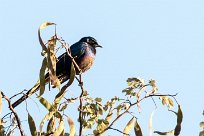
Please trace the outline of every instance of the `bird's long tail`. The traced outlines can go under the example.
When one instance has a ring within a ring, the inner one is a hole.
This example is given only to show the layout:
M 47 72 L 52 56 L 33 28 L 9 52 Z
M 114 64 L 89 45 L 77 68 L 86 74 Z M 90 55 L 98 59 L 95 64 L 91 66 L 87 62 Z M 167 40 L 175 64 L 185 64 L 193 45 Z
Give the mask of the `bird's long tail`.
M 39 90 L 40 86 L 40 81 L 38 80 L 36 84 L 25 94 L 11 105 L 13 106 L 11 107 L 15 108 L 16 107 L 24 101 L 30 96 Z

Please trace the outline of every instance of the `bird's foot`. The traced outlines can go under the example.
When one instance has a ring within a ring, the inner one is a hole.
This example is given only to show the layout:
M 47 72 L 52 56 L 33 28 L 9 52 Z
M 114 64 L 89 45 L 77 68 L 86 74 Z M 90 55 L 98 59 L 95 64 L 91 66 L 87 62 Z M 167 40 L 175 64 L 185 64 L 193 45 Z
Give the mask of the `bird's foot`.
M 79 86 L 83 86 L 83 81 L 79 81 Z

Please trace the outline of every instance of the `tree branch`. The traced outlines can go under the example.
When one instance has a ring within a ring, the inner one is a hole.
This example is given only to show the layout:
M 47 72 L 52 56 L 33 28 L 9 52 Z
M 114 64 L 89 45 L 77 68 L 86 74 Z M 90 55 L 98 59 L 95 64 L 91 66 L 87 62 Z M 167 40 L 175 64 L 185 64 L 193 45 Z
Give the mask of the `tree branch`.
M 4 99 L 6 99 L 7 103 L 8 101 L 9 108 L 12 112 L 13 113 L 15 118 L 17 122 L 18 127 L 21 134 L 21 136 L 25 136 L 24 132 L 21 125 L 20 119 L 12 106 L 11 101 L 6 95 L 5 97 L 5 95 L 1 90 L 1 94 Z
M 128 108 L 122 113 L 115 118 L 110 124 L 109 126 L 95 136 L 98 136 L 103 133 L 109 129 L 111 129 L 111 128 L 116 121 L 120 119 L 119 118 L 123 116 L 124 114 L 129 113 L 129 111 L 132 107 L 136 105 L 145 99 L 151 97 L 152 98 L 153 97 L 168 96 L 173 97 L 174 98 L 177 94 L 172 95 L 168 94 L 165 95 L 161 94 L 152 94 L 148 95 L 143 97 L 143 98 L 132 104 L 133 103 L 128 103 L 130 104 Z

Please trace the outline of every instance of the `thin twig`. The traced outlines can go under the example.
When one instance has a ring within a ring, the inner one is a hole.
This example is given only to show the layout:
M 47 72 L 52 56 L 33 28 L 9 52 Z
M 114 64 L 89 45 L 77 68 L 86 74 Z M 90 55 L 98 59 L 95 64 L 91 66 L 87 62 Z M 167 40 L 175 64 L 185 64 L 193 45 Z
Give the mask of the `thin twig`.
M 12 106 L 11 100 L 6 96 L 5 96 L 3 92 L 1 92 L 1 94 L 3 97 L 3 98 L 7 100 L 9 107 L 9 108 L 12 112 L 14 115 L 17 122 L 18 127 L 21 134 L 21 136 L 25 136 L 24 132 L 21 125 L 20 119 Z
M 128 134 L 123 132 L 118 129 L 116 129 L 111 127 L 108 129 L 111 129 L 119 132 L 123 134 L 124 135 L 131 136 Z
M 1 120 L 2 120 L 7 116 L 11 114 L 13 112 L 11 112 L 7 113 L 7 114 L 3 116 Z
M 11 99 L 21 94 L 25 94 L 23 92 L 27 91 L 25 88 L 24 90 L 16 94 L 9 98 Z
M 79 85 L 81 88 L 81 93 L 79 101 L 80 100 L 79 110 L 80 108 L 79 113 L 79 117 L 80 127 L 79 132 L 79 136 L 82 136 L 82 131 L 83 127 L 82 123 L 83 124 L 82 116 L 83 112 L 82 111 L 83 105 L 83 101 L 82 96 L 83 98 L 84 90 L 83 86 L 82 77 L 80 73 L 79 78 L 80 76 Z

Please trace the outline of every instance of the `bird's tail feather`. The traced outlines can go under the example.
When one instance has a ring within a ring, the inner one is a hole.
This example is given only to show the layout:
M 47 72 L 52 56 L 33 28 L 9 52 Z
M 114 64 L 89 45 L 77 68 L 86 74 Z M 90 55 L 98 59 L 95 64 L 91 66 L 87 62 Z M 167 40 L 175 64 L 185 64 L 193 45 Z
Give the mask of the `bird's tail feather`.
M 12 104 L 13 109 L 14 108 L 24 101 L 25 100 L 34 93 L 38 91 L 40 88 L 40 81 L 38 80 L 36 84 L 25 94 L 19 99 Z

